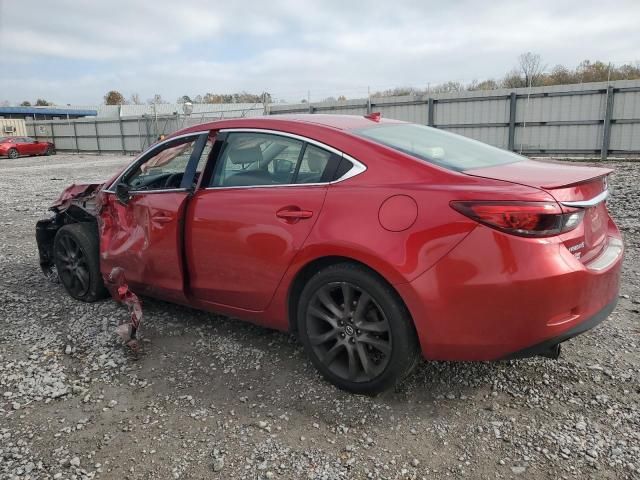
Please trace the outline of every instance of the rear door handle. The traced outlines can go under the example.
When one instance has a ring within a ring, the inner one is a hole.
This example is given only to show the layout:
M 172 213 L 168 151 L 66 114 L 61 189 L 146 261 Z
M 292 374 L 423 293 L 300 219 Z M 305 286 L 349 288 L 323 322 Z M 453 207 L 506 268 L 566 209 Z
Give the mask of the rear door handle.
M 276 216 L 289 222 L 294 223 L 302 219 L 307 219 L 313 217 L 313 212 L 308 210 L 303 210 L 298 207 L 284 207 L 276 212 Z

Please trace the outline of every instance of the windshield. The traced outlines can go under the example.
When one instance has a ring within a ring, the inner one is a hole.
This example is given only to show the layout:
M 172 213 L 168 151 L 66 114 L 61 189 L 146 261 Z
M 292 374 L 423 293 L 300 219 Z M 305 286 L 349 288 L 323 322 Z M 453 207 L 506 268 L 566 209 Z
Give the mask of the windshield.
M 0 143 L 4 143 L 9 141 L 13 138 L 11 137 L 0 137 Z
M 434 164 L 451 170 L 460 171 L 512 163 L 524 160 L 522 156 L 458 135 L 434 128 L 413 124 L 392 124 L 354 130 L 353 133 Z

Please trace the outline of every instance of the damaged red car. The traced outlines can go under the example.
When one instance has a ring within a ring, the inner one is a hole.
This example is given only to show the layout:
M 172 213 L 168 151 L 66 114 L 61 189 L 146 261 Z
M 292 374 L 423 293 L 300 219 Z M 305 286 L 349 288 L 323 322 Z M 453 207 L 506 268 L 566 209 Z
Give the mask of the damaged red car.
M 409 373 L 420 357 L 432 360 L 498 360 L 538 355 L 557 357 L 560 344 L 604 321 L 616 304 L 623 253 L 622 237 L 606 209 L 608 169 L 539 162 L 463 137 L 425 126 L 367 116 L 304 115 L 221 120 L 182 130 L 145 151 L 126 168 L 102 185 L 71 186 L 53 206 L 54 216 L 37 224 L 37 238 L 43 271 L 58 277 L 70 296 L 86 302 L 102 298 L 116 271 L 132 292 L 247 320 L 267 327 L 296 333 L 319 372 L 336 385 L 353 392 L 376 393 L 393 386 Z

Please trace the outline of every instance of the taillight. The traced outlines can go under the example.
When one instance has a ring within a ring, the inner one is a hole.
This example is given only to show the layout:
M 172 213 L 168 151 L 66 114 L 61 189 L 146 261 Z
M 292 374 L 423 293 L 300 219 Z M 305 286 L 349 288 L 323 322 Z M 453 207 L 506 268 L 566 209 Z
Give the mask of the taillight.
M 451 206 L 457 211 L 478 222 L 509 234 L 527 237 L 545 237 L 557 235 L 574 229 L 581 223 L 584 213 L 584 209 L 567 209 L 563 210 L 556 202 L 513 202 L 491 201 L 452 201 Z

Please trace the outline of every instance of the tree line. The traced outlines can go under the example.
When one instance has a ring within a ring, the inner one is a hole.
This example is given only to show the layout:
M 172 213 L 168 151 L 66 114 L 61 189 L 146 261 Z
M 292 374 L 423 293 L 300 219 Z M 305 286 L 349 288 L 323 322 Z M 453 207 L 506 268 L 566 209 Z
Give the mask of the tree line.
M 181 95 L 175 102 L 179 104 L 187 103 L 202 104 L 250 103 L 259 104 L 272 103 L 272 96 L 267 92 L 263 92 L 259 94 L 254 94 L 244 91 L 240 92 L 227 94 L 220 94 L 207 92 L 204 95 L 198 94 L 192 97 L 188 95 Z M 122 93 L 115 90 L 110 90 L 104 97 L 104 104 L 110 105 L 143 104 L 138 94 L 134 93 L 127 100 Z M 165 104 L 170 102 L 165 101 L 160 94 L 155 94 L 153 97 L 147 100 L 146 104 Z
M 503 88 L 518 88 L 611 81 L 640 79 L 640 61 L 632 64 L 615 65 L 596 60 L 597 61 L 584 60 L 573 69 L 559 64 L 550 68 L 544 63 L 540 55 L 532 52 L 527 52 L 520 55 L 516 66 L 501 78 L 493 78 L 480 81 L 474 80 L 469 83 L 450 81 L 422 89 L 410 87 L 399 87 L 375 92 L 371 96 L 378 97 L 413 95 L 420 95 L 434 93 L 446 93 L 466 91 L 491 90 Z

